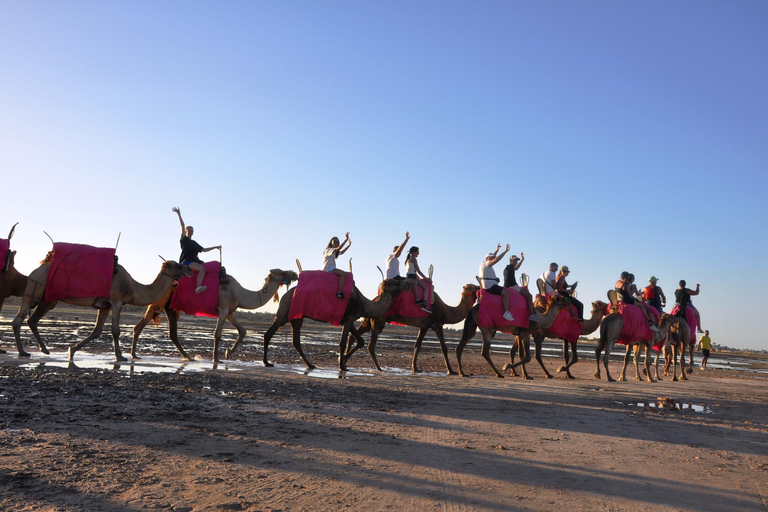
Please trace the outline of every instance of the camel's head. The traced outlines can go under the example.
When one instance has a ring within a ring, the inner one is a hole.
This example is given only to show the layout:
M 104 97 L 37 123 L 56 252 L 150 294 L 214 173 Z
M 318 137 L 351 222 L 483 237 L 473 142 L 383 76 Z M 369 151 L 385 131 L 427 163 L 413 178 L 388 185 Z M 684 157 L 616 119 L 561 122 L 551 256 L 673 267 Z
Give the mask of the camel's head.
M 604 315 L 607 309 L 608 305 L 608 304 L 605 303 L 599 300 L 592 302 L 592 308 L 591 313 L 593 314 L 602 312 Z
M 550 295 L 547 300 L 547 312 L 551 308 L 555 306 L 562 309 L 570 305 L 570 300 L 566 297 L 559 295 Z
M 189 267 L 176 262 L 171 260 L 164 261 L 162 266 L 161 273 L 168 276 L 175 280 L 179 279 L 181 277 L 191 276 L 193 272 Z
M 278 291 L 281 285 L 290 286 L 291 282 L 298 280 L 298 275 L 296 272 L 289 270 L 275 269 L 271 269 L 269 274 L 265 280 L 264 289 L 265 291 L 271 282 L 279 282 L 280 284 L 274 294 L 273 299 L 274 302 L 279 302 Z
M 471 284 L 466 284 L 463 288 L 462 297 L 471 297 L 475 302 L 477 298 L 477 294 L 481 288 L 477 285 Z
M 664 328 L 678 328 L 680 322 L 680 318 L 666 313 L 662 313 L 660 317 L 658 322 L 658 326 Z

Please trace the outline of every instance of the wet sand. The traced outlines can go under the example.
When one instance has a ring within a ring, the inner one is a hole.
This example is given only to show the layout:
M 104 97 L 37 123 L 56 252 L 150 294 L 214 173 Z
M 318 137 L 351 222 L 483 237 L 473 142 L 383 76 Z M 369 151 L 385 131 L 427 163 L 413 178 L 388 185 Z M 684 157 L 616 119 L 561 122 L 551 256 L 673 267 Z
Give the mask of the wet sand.
M 695 370 L 688 382 L 610 382 L 595 380 L 593 347 L 584 345 L 570 381 L 559 374 L 548 380 L 535 362 L 527 367 L 534 380 L 494 377 L 473 343 L 462 358 L 471 377 L 446 376 L 440 351 L 428 346 L 419 358 L 424 373 L 410 373 L 412 340 L 395 338 L 378 346 L 385 372 L 377 372 L 364 350 L 351 358 L 349 373 L 338 373 L 333 334 L 308 333 L 307 353 L 320 370 L 307 373 L 289 343 L 289 329 L 269 348 L 275 369 L 261 365 L 260 331 L 252 334 L 234 361 L 211 364 L 213 320 L 196 320 L 187 325 L 196 362 L 183 363 L 160 329 L 146 328 L 141 360 L 114 365 L 108 335 L 78 353 L 72 365 L 67 362 L 65 346 L 90 332 L 93 313 L 83 313 L 79 331 L 65 314 L 48 322 L 51 356 L 43 356 L 32 344 L 28 330 L 23 331 L 32 359 L 17 359 L 6 320 L 0 326 L 5 354 L 0 359 L 0 510 L 405 510 L 765 510 L 768 506 L 768 389 L 764 361 L 754 360 L 746 370 Z M 122 351 L 128 355 L 130 327 L 123 329 Z M 554 374 L 561 361 L 549 356 L 544 362 Z M 500 368 L 508 356 L 498 352 L 493 358 Z M 450 338 L 450 360 L 455 369 L 454 337 Z M 612 372 L 617 378 L 621 366 L 613 361 Z

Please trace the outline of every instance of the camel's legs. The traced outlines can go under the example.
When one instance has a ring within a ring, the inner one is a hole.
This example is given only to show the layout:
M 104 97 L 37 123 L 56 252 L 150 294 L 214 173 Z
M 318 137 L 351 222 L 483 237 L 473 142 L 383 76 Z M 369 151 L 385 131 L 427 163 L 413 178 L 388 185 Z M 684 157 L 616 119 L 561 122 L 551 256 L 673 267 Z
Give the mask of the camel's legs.
M 70 362 L 73 358 L 74 354 L 86 344 L 101 335 L 106 319 L 110 312 L 110 308 L 100 308 L 98 312 L 96 324 L 91 334 L 80 342 L 69 347 L 68 352 Z
M 563 340 L 563 352 L 566 363 L 564 366 L 558 369 L 558 372 L 565 371 L 566 373 L 566 377 L 570 379 L 575 379 L 570 373 L 570 369 L 578 360 L 577 348 L 577 344 L 568 342 L 565 340 Z M 568 345 L 571 345 L 572 357 L 568 362 L 567 352 L 568 354 Z
M 527 371 L 526 364 L 530 362 L 531 358 L 530 351 L 530 337 L 527 335 L 515 335 L 515 343 L 518 347 L 518 353 L 520 361 L 512 366 L 513 375 L 517 375 L 515 371 L 515 366 L 521 366 L 522 379 L 529 380 L 531 378 Z
M 623 366 L 618 380 L 622 382 L 626 380 L 625 374 L 628 363 L 633 346 L 629 344 L 627 344 L 624 358 L 623 362 Z M 637 355 L 637 353 L 635 350 L 635 359 Z
M 12 322 L 12 328 L 16 342 L 19 355 L 19 357 L 30 357 L 30 354 L 24 350 L 21 340 L 20 333 L 21 324 L 29 313 L 29 305 L 27 301 L 24 301 Z
M 375 350 L 379 334 L 383 328 L 383 324 L 380 329 L 380 326 L 378 322 L 373 322 L 375 323 L 371 326 L 371 334 L 369 343 L 367 349 L 372 359 L 375 366 L 379 371 L 383 371 L 378 361 Z
M 123 304 L 122 302 L 113 302 L 111 307 L 112 319 L 112 332 L 114 349 L 115 361 L 124 361 L 128 360 L 122 355 L 119 345 L 120 329 L 120 323 L 121 311 Z
M 287 323 L 287 313 L 285 316 L 279 318 L 276 316 L 273 322 L 263 336 L 263 362 L 266 368 L 275 366 L 267 360 L 268 348 L 271 339 L 280 327 Z M 226 352 L 225 357 L 228 359 L 237 347 L 237 340 L 230 349 Z
M 476 318 L 473 317 L 473 312 L 470 313 L 465 320 L 462 336 L 456 348 L 457 362 L 459 374 L 463 377 L 469 376 L 462 370 L 461 357 L 463 350 L 466 345 L 475 335 L 477 331 L 477 327 Z
M 611 375 L 609 369 L 609 361 L 611 350 L 613 343 L 607 343 L 603 355 L 603 365 L 605 369 L 606 377 L 609 382 L 615 382 L 615 379 Z M 599 366 L 598 367 L 598 376 L 599 374 Z M 599 359 L 597 363 L 599 364 Z
M 236 317 L 235 314 L 236 311 L 232 311 L 227 314 L 226 319 L 232 326 L 236 328 L 238 332 L 238 336 L 235 343 L 239 345 L 244 339 L 247 333 L 247 331 Z M 219 329 L 218 321 L 217 324 L 214 341 L 214 361 L 217 361 L 218 347 L 220 341 L 223 328 Z M 225 351 L 225 357 L 228 357 L 228 351 Z M 216 340 L 216 335 L 218 335 L 219 341 Z
M 131 357 L 138 360 L 137 351 L 137 342 L 140 335 L 144 328 L 153 318 L 159 314 L 159 308 L 156 308 L 150 305 L 147 309 L 144 315 L 134 327 L 133 330 L 133 336 L 131 348 Z
M 543 343 L 544 337 L 542 336 L 534 336 L 535 352 L 535 357 L 537 361 L 547 377 L 547 378 L 554 378 L 548 371 L 543 361 L 542 352 Z
M 225 323 L 230 315 L 229 310 L 227 309 L 220 309 L 217 319 L 217 322 L 214 333 L 213 362 L 219 362 L 218 351 L 222 333 Z M 238 329 L 239 334 L 234 344 L 237 345 L 245 338 L 245 330 L 240 327 Z M 233 326 L 238 326 L 230 320 Z
M 456 373 L 451 367 L 448 356 L 448 350 L 444 335 L 443 326 L 439 324 L 431 326 L 439 341 L 443 355 L 448 375 L 455 375 Z M 412 366 L 415 370 L 416 365 L 416 361 L 418 354 L 418 348 L 415 348 Z M 422 339 L 426 333 L 427 329 L 424 327 L 424 334 L 419 333 Z M 421 344 L 417 339 L 417 344 L 420 349 Z
M 180 314 L 179 312 L 168 307 L 167 306 L 164 310 L 169 323 L 169 338 L 179 351 L 185 360 L 191 360 L 190 356 L 185 352 L 178 338 L 178 321 Z
M 316 367 L 311 364 L 307 358 L 304 353 L 301 345 L 300 334 L 301 328 L 303 324 L 303 318 L 299 318 L 297 319 L 291 320 L 292 334 L 292 344 L 299 354 L 305 363 L 308 369 L 313 369 Z M 265 335 L 265 361 L 266 359 L 266 333 Z
M 490 355 L 490 349 L 493 336 L 488 329 L 480 328 L 483 339 L 481 353 L 482 356 L 487 362 L 495 373 L 497 377 L 501 378 L 505 377 L 498 370 L 495 366 Z
M 686 373 L 686 361 L 685 357 L 686 353 L 686 342 L 682 342 L 680 350 L 680 364 L 681 376 L 681 380 L 688 380 L 688 378 L 685 373 Z
M 1 312 L 2 308 L 4 302 L 4 299 L 0 299 L 0 310 Z M 1 349 L 0 350 L 0 354 L 3 354 L 8 353 L 5 350 Z
M 347 344 L 345 352 L 346 359 L 348 360 L 354 352 L 363 347 L 364 343 L 362 344 L 358 343 L 356 338 L 351 333 L 347 338 Z M 379 324 L 372 319 L 365 318 L 357 330 L 358 334 L 362 337 L 362 336 L 376 327 L 376 326 L 371 324 Z M 383 322 L 378 332 L 382 331 L 387 322 Z
M 651 353 L 652 345 L 652 341 L 648 341 L 650 342 L 644 343 L 645 348 L 644 361 L 645 370 L 648 382 L 655 382 L 652 375 L 650 371 Z M 637 379 L 641 380 L 640 376 L 638 371 Z
M 354 320 L 343 324 L 341 336 L 339 342 L 339 367 L 342 372 L 347 370 L 346 362 L 348 357 L 345 353 L 345 349 L 347 345 L 347 340 L 350 335 L 357 341 L 358 346 L 364 346 L 364 341 L 357 330 L 354 325 Z
M 49 351 L 43 341 L 39 333 L 38 324 L 39 320 L 55 307 L 59 301 L 52 301 L 50 302 L 43 302 L 39 303 L 32 313 L 27 321 L 27 324 L 32 332 L 41 350 L 45 354 L 49 354 Z
M 655 358 L 654 367 L 655 378 L 658 382 L 658 380 L 662 380 L 660 377 L 658 372 L 659 360 L 662 354 L 663 350 L 663 348 L 661 348 L 656 354 Z

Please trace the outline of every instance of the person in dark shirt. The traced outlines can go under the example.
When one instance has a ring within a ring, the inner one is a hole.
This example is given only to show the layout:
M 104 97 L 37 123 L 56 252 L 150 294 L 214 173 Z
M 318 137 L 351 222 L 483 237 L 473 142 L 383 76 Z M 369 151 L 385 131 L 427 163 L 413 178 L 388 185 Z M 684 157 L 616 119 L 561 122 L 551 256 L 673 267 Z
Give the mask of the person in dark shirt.
M 524 296 L 526 300 L 529 312 L 529 320 L 534 321 L 541 322 L 543 318 L 538 311 L 535 310 L 532 297 L 530 291 L 525 287 L 518 284 L 515 273 L 521 266 L 524 259 L 524 254 L 522 251 L 520 257 L 516 255 L 510 256 L 510 263 L 505 268 L 503 272 L 505 288 L 510 288 Z
M 700 286 L 698 283 L 695 290 L 693 290 L 686 288 L 686 280 L 679 280 L 679 287 L 675 292 L 676 304 L 680 306 L 676 315 L 676 316 L 686 319 L 686 311 L 687 307 L 691 307 L 694 311 L 696 316 L 698 325 L 697 328 L 698 332 L 702 332 L 700 315 L 698 311 L 691 302 L 691 297 L 700 294 Z
M 202 285 L 205 272 L 202 260 L 198 256 L 200 252 L 207 252 L 216 249 L 221 249 L 221 245 L 205 248 L 192 239 L 194 228 L 191 226 L 186 226 L 182 218 L 179 207 L 173 207 L 172 211 L 177 213 L 181 227 L 182 232 L 180 242 L 181 250 L 181 254 L 179 259 L 181 264 L 189 266 L 193 271 L 198 272 L 197 281 L 197 286 L 194 293 L 198 294 L 203 292 L 208 288 Z

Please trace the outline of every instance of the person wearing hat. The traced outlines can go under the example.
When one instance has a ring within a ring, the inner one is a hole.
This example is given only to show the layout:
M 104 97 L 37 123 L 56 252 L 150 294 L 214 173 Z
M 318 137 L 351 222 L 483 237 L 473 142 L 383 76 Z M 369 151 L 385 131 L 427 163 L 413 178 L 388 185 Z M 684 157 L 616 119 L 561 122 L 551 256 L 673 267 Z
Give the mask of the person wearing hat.
M 647 303 L 656 309 L 659 313 L 663 313 L 662 309 L 666 304 L 666 298 L 661 288 L 657 284 L 658 279 L 654 276 L 651 276 L 648 280 L 650 284 L 643 289 L 643 294 Z
M 568 297 L 571 302 L 576 308 L 579 322 L 583 322 L 583 313 L 584 307 L 582 303 L 572 296 L 572 294 L 579 282 L 576 282 L 572 285 L 567 285 L 566 278 L 570 273 L 569 268 L 564 265 L 561 269 L 557 277 L 556 284 L 556 292 L 562 296 Z
M 495 272 L 492 267 L 502 259 L 510 249 L 509 243 L 504 250 L 499 256 L 498 252 L 501 248 L 501 244 L 498 244 L 496 250 L 487 254 L 485 260 L 480 264 L 479 273 L 483 289 L 495 295 L 501 295 L 502 299 L 502 304 L 504 309 L 503 318 L 508 321 L 515 321 L 509 309 L 509 291 L 499 284 L 500 280 L 496 276 Z
M 522 251 L 520 257 L 514 255 L 510 256 L 510 263 L 505 268 L 503 272 L 504 280 L 504 288 L 509 288 L 523 295 L 526 299 L 531 321 L 541 321 L 541 315 L 534 309 L 533 300 L 530 292 L 526 287 L 522 287 L 517 283 L 515 273 L 520 267 L 524 259 L 524 254 Z

